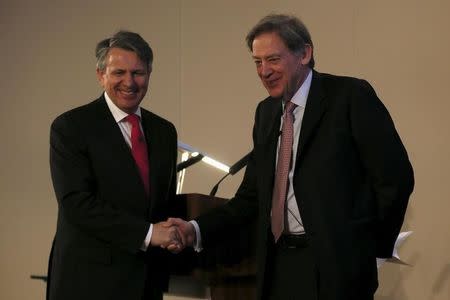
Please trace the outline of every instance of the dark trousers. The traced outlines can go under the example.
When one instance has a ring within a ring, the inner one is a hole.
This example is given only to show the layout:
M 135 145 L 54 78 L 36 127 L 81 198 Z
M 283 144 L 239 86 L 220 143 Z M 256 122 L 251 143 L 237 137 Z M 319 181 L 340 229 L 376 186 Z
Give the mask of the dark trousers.
M 154 290 L 147 290 L 144 294 L 142 298 L 142 300 L 162 300 L 163 298 L 163 292 L 160 290 L 156 290 L 152 289 Z
M 142 300 L 163 300 L 163 292 L 161 287 L 159 286 L 155 286 L 155 284 L 150 280 L 148 276 L 146 276 L 145 283 L 144 292 L 142 298 Z
M 264 299 L 271 300 L 318 300 L 318 274 L 312 251 L 305 236 L 282 236 L 278 242 L 270 247 L 266 270 Z

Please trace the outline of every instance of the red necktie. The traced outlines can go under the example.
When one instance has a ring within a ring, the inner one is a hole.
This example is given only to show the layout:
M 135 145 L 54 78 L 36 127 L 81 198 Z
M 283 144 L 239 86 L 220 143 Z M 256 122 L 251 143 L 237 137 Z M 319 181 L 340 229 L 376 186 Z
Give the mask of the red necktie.
M 285 105 L 285 111 L 283 119 L 281 139 L 280 146 L 278 152 L 278 156 L 273 193 L 272 202 L 271 229 L 274 236 L 275 242 L 279 239 L 284 229 L 285 201 L 286 201 L 288 186 L 288 175 L 290 170 L 292 153 L 293 137 L 293 111 L 297 105 L 289 101 Z
M 139 171 L 147 195 L 149 195 L 149 169 L 148 158 L 147 145 L 140 127 L 139 117 L 135 114 L 131 114 L 126 117 L 126 121 L 131 124 L 131 151 Z

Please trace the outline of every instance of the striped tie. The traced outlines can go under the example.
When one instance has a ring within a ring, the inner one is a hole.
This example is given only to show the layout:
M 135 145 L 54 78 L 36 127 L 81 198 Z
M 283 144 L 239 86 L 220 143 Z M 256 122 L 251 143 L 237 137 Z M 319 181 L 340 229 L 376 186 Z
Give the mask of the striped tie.
M 297 105 L 290 101 L 285 104 L 285 112 L 284 112 L 280 145 L 279 147 L 278 156 L 272 200 L 271 228 L 276 243 L 284 229 L 285 204 L 287 195 L 288 185 L 288 175 L 290 170 L 292 153 L 293 137 L 293 119 L 294 121 L 293 111 Z

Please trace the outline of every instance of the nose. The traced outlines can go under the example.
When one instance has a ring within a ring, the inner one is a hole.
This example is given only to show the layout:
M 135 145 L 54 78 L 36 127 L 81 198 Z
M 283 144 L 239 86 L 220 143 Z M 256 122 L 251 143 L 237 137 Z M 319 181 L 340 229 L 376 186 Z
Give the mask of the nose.
M 126 87 L 134 87 L 136 83 L 135 82 L 134 75 L 131 73 L 126 73 L 123 79 L 123 82 Z
M 260 72 L 260 76 L 264 77 L 262 78 L 267 78 L 271 75 L 273 70 L 267 62 L 263 61 L 262 63 L 261 61 Z

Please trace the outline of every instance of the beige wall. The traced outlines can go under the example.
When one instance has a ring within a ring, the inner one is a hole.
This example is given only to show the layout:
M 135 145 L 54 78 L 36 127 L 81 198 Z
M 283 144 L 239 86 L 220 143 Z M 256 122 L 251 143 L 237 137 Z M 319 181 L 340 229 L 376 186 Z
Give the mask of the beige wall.
M 411 265 L 386 264 L 381 269 L 377 300 L 446 300 L 450 298 L 450 221 L 448 217 L 450 192 L 447 186 L 450 181 L 449 103 L 450 57 L 450 1 L 385 0 L 375 1 L 344 0 L 340 1 L 236 1 L 179 0 L 159 1 L 59 1 L 5 0 L 0 3 L 0 53 L 3 65 L 0 82 L 1 100 L 0 120 L 3 136 L 0 152 L 0 300 L 44 299 L 44 287 L 41 282 L 29 280 L 29 274 L 45 274 L 48 252 L 55 229 L 56 204 L 50 181 L 48 163 L 48 132 L 51 121 L 59 113 L 87 102 L 101 93 L 95 78 L 93 49 L 97 41 L 121 28 L 137 31 L 150 41 L 155 53 L 155 64 L 148 96 L 142 105 L 171 120 L 177 127 L 181 140 L 228 164 L 234 162 L 251 149 L 250 137 L 255 104 L 267 94 L 260 86 L 244 42 L 245 33 L 260 17 L 272 11 L 293 13 L 301 17 L 309 27 L 315 43 L 316 70 L 362 77 L 371 82 L 390 111 L 410 155 L 416 174 L 416 186 L 407 214 L 404 230 L 414 230 L 413 234 L 400 249 L 401 257 Z M 184 191 L 207 193 L 222 174 L 200 164 L 189 169 Z M 231 197 L 242 175 L 238 174 L 224 182 L 219 191 L 218 196 Z

